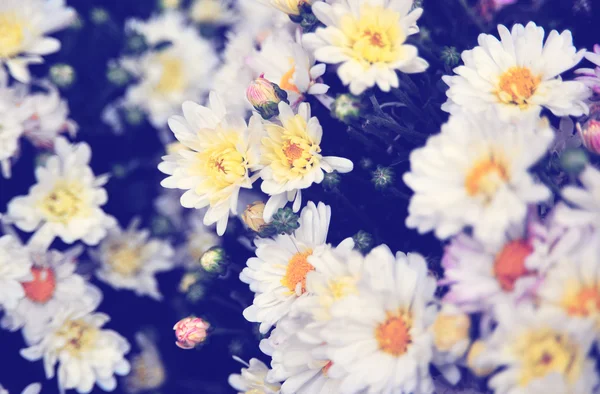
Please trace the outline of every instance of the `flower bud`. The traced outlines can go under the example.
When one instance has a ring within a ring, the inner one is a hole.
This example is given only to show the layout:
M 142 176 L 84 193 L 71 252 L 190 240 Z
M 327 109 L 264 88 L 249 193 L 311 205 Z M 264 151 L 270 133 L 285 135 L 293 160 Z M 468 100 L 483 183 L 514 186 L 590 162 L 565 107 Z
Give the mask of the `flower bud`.
M 191 349 L 203 342 L 207 336 L 207 331 L 210 326 L 208 323 L 200 318 L 194 317 L 187 317 L 176 323 L 174 327 L 176 338 L 177 338 L 176 345 L 183 349 Z
M 453 67 L 457 65 L 460 61 L 461 58 L 455 47 L 451 46 L 449 47 L 444 47 L 441 52 L 441 59 L 444 63 L 446 65 L 449 67 Z
M 334 172 L 324 174 L 324 177 L 322 182 L 322 186 L 323 186 L 325 190 L 330 191 L 336 189 L 339 185 L 341 181 L 341 177 L 337 171 L 332 171 Z
M 284 208 L 280 208 L 273 216 L 271 224 L 276 230 L 276 233 L 281 234 L 292 234 L 295 230 L 299 228 L 299 215 L 295 214 L 291 208 L 286 207 Z
M 265 119 L 269 119 L 278 114 L 278 103 L 282 101 L 288 103 L 287 97 L 287 93 L 276 84 L 269 81 L 262 76 L 251 82 L 246 91 L 246 95 L 249 102 L 260 114 Z
M 331 107 L 331 113 L 333 117 L 347 124 L 359 118 L 361 111 L 361 100 L 357 97 L 350 94 L 342 94 L 337 96 Z
M 106 9 L 100 7 L 96 7 L 91 10 L 90 14 L 90 18 L 92 22 L 98 25 L 103 24 L 109 21 L 110 17 Z
M 372 181 L 377 189 L 384 189 L 392 185 L 394 181 L 395 175 L 393 169 L 388 167 L 378 166 L 372 173 Z
M 488 375 L 493 371 L 493 367 L 484 365 L 482 363 L 478 362 L 477 358 L 486 350 L 486 346 L 484 342 L 479 339 L 472 344 L 467 356 L 467 364 L 471 371 L 477 376 L 482 377 Z
M 600 120 L 591 118 L 582 125 L 578 123 L 576 127 L 579 134 L 581 138 L 582 142 L 586 149 L 592 153 L 596 154 L 600 154 Z
M 257 201 L 247 206 L 246 210 L 242 214 L 242 220 L 252 231 L 259 232 L 267 225 L 264 220 L 263 215 L 265 204 L 261 201 Z
M 570 174 L 575 175 L 579 174 L 585 167 L 588 164 L 589 160 L 585 151 L 581 149 L 571 148 L 565 150 L 560 157 L 560 162 L 562 169 L 566 172 Z
M 431 328 L 435 346 L 440 352 L 451 352 L 454 356 L 459 357 L 466 351 L 470 341 L 469 333 L 471 322 L 468 316 L 455 308 L 450 307 L 443 308 L 437 316 Z
M 159 4 L 161 8 L 167 10 L 171 9 L 175 9 L 179 8 L 181 1 L 182 0 L 159 0 Z
M 50 69 L 49 74 L 51 79 L 53 83 L 60 87 L 64 88 L 68 87 L 72 85 L 75 79 L 75 72 L 72 66 L 68 64 L 62 63 L 53 65 Z
M 200 264 L 205 271 L 212 273 L 220 274 L 224 272 L 226 268 L 228 259 L 224 249 L 218 246 L 214 246 L 209 249 L 204 253 L 200 259 Z
M 373 239 L 372 235 L 364 231 L 360 230 L 355 234 L 352 238 L 355 244 L 354 248 L 358 250 L 363 253 L 368 253 L 371 249 L 373 245 Z

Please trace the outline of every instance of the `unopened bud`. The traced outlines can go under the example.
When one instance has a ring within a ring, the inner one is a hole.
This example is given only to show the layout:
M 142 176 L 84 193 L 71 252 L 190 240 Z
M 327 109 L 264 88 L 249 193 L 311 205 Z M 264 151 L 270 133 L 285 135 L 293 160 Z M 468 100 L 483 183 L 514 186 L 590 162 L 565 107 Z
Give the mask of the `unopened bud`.
M 377 189 L 384 189 L 392 185 L 395 176 L 394 172 L 392 168 L 388 167 L 377 166 L 376 170 L 372 171 L 372 181 Z
M 322 187 L 323 185 L 324 189 L 329 191 L 334 190 L 338 187 L 341 181 L 341 177 L 337 171 L 333 171 L 333 172 L 325 174 L 322 183 Z
M 207 331 L 210 326 L 207 322 L 200 318 L 194 317 L 187 317 L 176 323 L 174 327 L 176 338 L 177 338 L 176 345 L 183 349 L 191 349 L 203 342 L 204 342 L 207 336 Z
M 282 101 L 288 104 L 287 93 L 276 84 L 269 81 L 261 75 L 260 77 L 250 83 L 246 91 L 247 98 L 250 103 L 260 114 L 265 119 L 269 119 L 278 114 L 278 104 Z
M 205 271 L 212 273 L 220 274 L 224 272 L 226 268 L 228 259 L 224 249 L 218 246 L 214 246 L 205 252 L 200 259 L 200 264 Z
M 243 212 L 242 217 L 243 222 L 252 230 L 256 232 L 261 232 L 263 228 L 267 225 L 263 219 L 263 215 L 265 204 L 261 201 L 257 201 L 247 206 L 246 210 Z
M 444 47 L 441 52 L 441 60 L 449 67 L 453 67 L 457 65 L 460 61 L 461 58 L 455 47 L 451 46 L 449 47 Z
M 361 100 L 357 97 L 350 94 L 342 94 L 337 96 L 331 107 L 331 112 L 333 117 L 345 123 L 350 123 L 355 120 L 359 118 L 361 110 Z
M 578 123 L 576 127 L 579 134 L 581 138 L 582 142 L 586 149 L 592 153 L 596 154 L 600 154 L 600 120 L 590 118 L 582 125 Z
M 60 87 L 65 88 L 71 86 L 75 79 L 75 72 L 72 66 L 64 63 L 54 64 L 50 69 L 49 74 L 51 79 L 53 83 Z
M 360 230 L 352 238 L 355 245 L 355 249 L 356 249 L 363 253 L 368 253 L 371 249 L 373 245 L 373 239 L 372 235 L 364 231 Z
M 567 149 L 561 154 L 560 158 L 560 162 L 562 169 L 566 172 L 570 174 L 575 175 L 579 174 L 585 167 L 589 162 L 589 158 L 584 150 L 575 148 L 570 148 L 572 149 Z

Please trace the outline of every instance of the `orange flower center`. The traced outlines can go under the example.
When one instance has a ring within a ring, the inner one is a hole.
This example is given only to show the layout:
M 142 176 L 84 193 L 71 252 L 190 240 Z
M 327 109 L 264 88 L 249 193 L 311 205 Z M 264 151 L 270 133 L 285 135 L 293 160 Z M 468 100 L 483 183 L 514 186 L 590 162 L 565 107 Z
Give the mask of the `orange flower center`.
M 591 287 L 587 287 L 582 289 L 572 298 L 567 306 L 568 314 L 574 316 L 585 316 L 596 315 L 600 310 L 600 294 L 597 288 Z
M 490 199 L 495 194 L 499 187 L 507 181 L 509 177 L 507 168 L 504 162 L 499 158 L 493 155 L 492 155 L 479 161 L 471 168 L 466 177 L 465 182 L 465 186 L 467 193 L 471 196 L 483 195 L 486 199 Z
M 289 164 L 292 165 L 295 160 L 301 158 L 304 152 L 301 146 L 295 143 L 286 142 L 283 146 L 282 150 L 287 159 Z
M 494 274 L 498 281 L 501 287 L 505 291 L 512 291 L 514 288 L 515 282 L 521 277 L 530 273 L 525 266 L 525 259 L 532 253 L 533 249 L 525 240 L 515 240 L 507 243 L 496 257 L 494 264 Z
M 401 314 L 395 315 L 388 313 L 387 320 L 379 324 L 375 330 L 375 336 L 381 350 L 394 356 L 400 356 L 406 353 L 407 349 L 411 342 L 410 329 L 410 325 L 406 318 Z
M 498 86 L 498 90 L 497 94 L 501 101 L 510 104 L 522 106 L 526 106 L 528 101 L 534 94 L 541 81 L 541 76 L 534 77 L 529 69 L 525 67 L 512 67 L 500 76 L 500 80 Z
M 33 267 L 31 270 L 33 277 L 32 281 L 22 283 L 22 284 L 26 297 L 32 301 L 38 303 L 45 303 L 52 298 L 56 287 L 56 280 L 54 272 L 49 268 Z
M 369 41 L 372 46 L 374 46 L 382 48 L 385 46 L 381 33 L 377 32 L 372 32 L 368 30 L 363 33 L 364 35 L 365 36 L 369 38 Z
M 298 283 L 301 283 L 301 291 L 303 294 L 306 290 L 306 275 L 315 268 L 307 261 L 307 257 L 313 253 L 310 249 L 304 252 L 299 252 L 292 256 L 288 263 L 285 276 L 281 280 L 282 285 L 286 286 L 290 291 L 295 293 Z

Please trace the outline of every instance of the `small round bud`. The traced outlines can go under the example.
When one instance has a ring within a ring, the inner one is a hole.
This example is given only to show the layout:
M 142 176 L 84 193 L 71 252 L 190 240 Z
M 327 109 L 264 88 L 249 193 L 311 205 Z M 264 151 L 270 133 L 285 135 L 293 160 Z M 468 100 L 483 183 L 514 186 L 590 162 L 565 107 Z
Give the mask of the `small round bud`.
M 151 229 L 153 234 L 156 235 L 164 235 L 169 233 L 171 229 L 171 225 L 169 219 L 165 217 L 160 215 L 157 215 L 152 218 L 151 225 Z
M 471 371 L 477 376 L 481 377 L 489 375 L 493 370 L 493 366 L 485 365 L 477 360 L 480 355 L 485 352 L 486 346 L 484 342 L 479 339 L 472 344 L 470 349 L 467 355 L 467 364 Z
M 276 233 L 281 234 L 292 234 L 299 226 L 299 216 L 293 212 L 291 208 L 288 207 L 284 208 L 280 208 L 274 215 L 271 224 L 276 230 Z
M 600 120 L 590 118 L 582 125 L 578 123 L 576 127 L 581 139 L 584 146 L 589 152 L 596 154 L 600 154 Z
M 444 47 L 441 52 L 441 60 L 449 67 L 453 67 L 457 65 L 460 61 L 461 58 L 455 47 L 451 46 L 449 47 Z
M 355 244 L 355 248 L 363 253 L 366 253 L 370 251 L 373 245 L 373 239 L 372 235 L 366 232 L 361 230 L 356 233 L 352 238 Z
M 109 62 L 106 76 L 107 76 L 108 81 L 117 86 L 122 86 L 128 83 L 130 79 L 130 75 L 125 69 L 121 67 L 115 62 Z
M 260 77 L 251 82 L 246 91 L 247 98 L 250 103 L 260 114 L 265 119 L 269 119 L 278 114 L 278 104 L 282 101 L 288 103 L 287 97 L 287 93 L 276 84 L 269 81 L 261 75 Z
M 179 8 L 181 1 L 182 0 L 159 0 L 159 4 L 160 8 L 167 10 L 168 9 L 174 9 Z
M 58 86 L 64 88 L 68 87 L 72 85 L 75 79 L 75 72 L 72 66 L 64 63 L 59 63 L 54 65 L 50 68 L 49 75 L 52 82 Z
M 131 125 L 136 126 L 141 124 L 144 118 L 144 114 L 141 110 L 141 109 L 134 107 L 130 108 L 126 108 L 125 111 L 125 119 L 127 123 Z
M 438 315 L 431 329 L 432 330 L 435 347 L 442 352 L 450 352 L 456 357 L 462 356 L 465 352 L 470 342 L 469 332 L 471 324 L 469 316 L 454 308 L 443 308 Z
M 360 115 L 362 107 L 361 100 L 357 97 L 350 94 L 342 94 L 337 96 L 331 107 L 331 116 L 343 122 L 348 124 L 358 119 Z
M 224 272 L 227 266 L 228 258 L 223 248 L 218 246 L 214 246 L 209 249 L 204 253 L 200 259 L 200 264 L 205 271 L 211 273 L 220 274 Z
M 127 50 L 134 53 L 138 53 L 143 51 L 147 48 L 147 44 L 145 39 L 143 35 L 139 34 L 131 34 L 127 39 L 126 44 Z
M 103 8 L 99 7 L 94 7 L 90 12 L 90 17 L 92 21 L 92 22 L 98 25 L 106 23 L 110 18 L 110 16 L 107 11 Z
M 187 293 L 192 285 L 194 285 L 199 279 L 197 274 L 193 272 L 188 272 L 183 275 L 179 285 L 179 291 L 182 293 Z
M 395 174 L 392 168 L 388 167 L 378 166 L 372 173 L 372 181 L 377 189 L 384 189 L 392 185 L 395 178 Z
M 265 204 L 261 201 L 257 201 L 247 206 L 246 210 L 242 214 L 242 219 L 245 224 L 253 231 L 257 232 L 261 232 L 267 225 L 264 220 L 263 215 Z
M 579 174 L 585 167 L 589 162 L 588 156 L 583 149 L 570 148 L 565 150 L 560 157 L 560 163 L 563 170 L 570 174 L 575 175 Z
M 366 170 L 371 169 L 373 166 L 373 161 L 369 158 L 368 158 L 365 157 L 360 160 L 360 167 Z
M 325 190 L 332 190 L 336 189 L 339 185 L 341 181 L 341 177 L 337 171 L 332 171 L 334 172 L 324 174 L 324 178 L 323 179 L 322 184 Z
M 203 342 L 204 342 L 207 336 L 207 330 L 211 327 L 207 322 L 200 318 L 194 317 L 187 317 L 176 323 L 174 327 L 176 338 L 177 338 L 176 345 L 183 349 L 191 349 Z

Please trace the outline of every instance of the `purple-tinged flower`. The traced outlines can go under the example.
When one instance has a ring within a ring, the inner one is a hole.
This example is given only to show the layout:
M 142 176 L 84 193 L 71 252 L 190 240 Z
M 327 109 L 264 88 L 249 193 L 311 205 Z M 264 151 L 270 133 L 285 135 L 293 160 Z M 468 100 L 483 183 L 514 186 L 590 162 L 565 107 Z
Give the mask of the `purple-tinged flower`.
M 575 74 L 581 75 L 575 79 L 583 83 L 587 86 L 593 91 L 595 95 L 600 95 L 600 45 L 596 44 L 594 47 L 593 52 L 588 52 L 585 54 L 585 58 L 596 66 L 595 68 L 582 68 L 575 70 Z
M 194 317 L 187 317 L 175 324 L 174 328 L 177 339 L 176 344 L 179 347 L 183 349 L 191 349 L 201 343 L 206 339 L 208 330 L 210 326 L 207 322 L 200 318 Z

